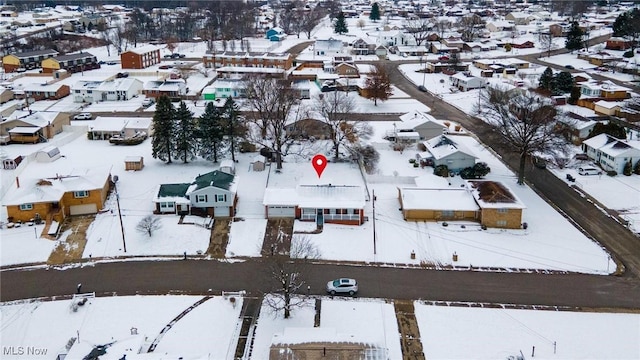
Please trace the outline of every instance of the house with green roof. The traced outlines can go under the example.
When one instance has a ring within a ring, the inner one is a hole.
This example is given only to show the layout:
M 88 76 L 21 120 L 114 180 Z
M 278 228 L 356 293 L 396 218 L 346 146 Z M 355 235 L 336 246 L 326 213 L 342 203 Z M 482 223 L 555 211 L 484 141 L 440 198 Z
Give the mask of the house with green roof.
M 173 213 L 183 215 L 187 214 L 217 217 L 230 217 L 234 216 L 237 202 L 236 180 L 235 176 L 218 170 L 197 176 L 192 183 L 168 184 L 161 184 L 156 197 L 154 200 L 155 205 L 155 209 L 154 213 L 159 214 Z

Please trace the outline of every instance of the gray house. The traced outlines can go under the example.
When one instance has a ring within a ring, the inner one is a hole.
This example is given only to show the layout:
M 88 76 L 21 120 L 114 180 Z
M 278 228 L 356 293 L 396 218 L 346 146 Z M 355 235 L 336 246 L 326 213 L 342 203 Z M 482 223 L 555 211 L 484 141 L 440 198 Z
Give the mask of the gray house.
M 195 178 L 194 182 L 181 184 L 164 184 L 160 185 L 157 196 L 154 200 L 155 205 L 155 209 L 154 213 L 161 214 L 165 213 L 201 215 L 215 217 L 230 217 L 234 216 L 237 199 L 235 176 L 221 171 L 214 171 L 199 176 Z
M 416 158 L 420 163 L 424 163 L 435 166 L 446 165 L 450 171 L 455 173 L 459 172 L 465 168 L 474 166 L 477 157 L 461 143 L 457 141 L 456 136 L 445 135 L 441 135 L 430 140 L 423 142 L 427 151 L 416 154 Z
M 428 140 L 443 134 L 448 130 L 447 124 L 443 121 L 436 119 L 431 115 L 421 111 L 415 110 L 404 114 L 399 117 L 400 121 L 401 122 L 395 123 L 395 129 L 396 135 L 407 132 L 416 132 L 421 140 Z M 396 138 L 402 138 L 402 136 L 396 136 Z

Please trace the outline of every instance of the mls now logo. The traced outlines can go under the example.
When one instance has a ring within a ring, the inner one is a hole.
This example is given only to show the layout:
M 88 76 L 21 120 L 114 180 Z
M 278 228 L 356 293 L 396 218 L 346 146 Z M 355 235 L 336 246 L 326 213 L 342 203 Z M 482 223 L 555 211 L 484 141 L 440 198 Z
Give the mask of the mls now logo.
M 40 348 L 32 346 L 3 346 L 2 356 L 44 356 L 48 353 L 46 348 Z

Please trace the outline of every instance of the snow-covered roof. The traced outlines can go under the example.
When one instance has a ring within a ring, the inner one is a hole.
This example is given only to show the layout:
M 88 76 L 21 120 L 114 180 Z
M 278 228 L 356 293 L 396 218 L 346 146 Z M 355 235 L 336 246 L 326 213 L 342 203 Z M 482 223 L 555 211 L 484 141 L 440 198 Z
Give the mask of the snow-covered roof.
M 101 132 L 118 132 L 123 131 L 129 119 L 124 118 L 112 117 L 106 117 L 98 116 L 90 127 L 90 131 Z
M 404 114 L 398 117 L 402 121 L 396 124 L 396 128 L 401 130 L 408 129 L 414 129 L 419 126 L 427 122 L 432 122 L 441 125 L 442 127 L 446 127 L 441 121 L 436 119 L 431 115 L 421 111 L 417 110 L 412 111 Z
M 103 187 L 110 173 L 110 167 L 98 167 L 100 168 L 82 169 L 75 169 L 69 173 L 65 174 L 48 174 L 52 177 L 26 178 L 20 178 L 20 187 L 11 190 L 3 201 L 5 205 L 13 205 L 59 201 L 62 197 L 64 193 L 75 191 L 95 190 Z
M 441 159 L 446 157 L 452 154 L 459 152 L 466 154 L 475 158 L 476 157 L 471 150 L 467 149 L 464 145 L 453 140 L 451 136 L 444 135 L 440 135 L 436 137 L 427 141 L 423 142 L 426 147 L 428 152 L 436 159 Z
M 417 210 L 422 209 L 441 210 L 476 211 L 480 208 L 468 190 L 463 188 L 440 189 L 422 188 L 401 188 L 400 190 L 402 201 L 402 206 L 404 210 Z
M 612 109 L 616 107 L 623 107 L 625 103 L 621 101 L 610 101 L 600 100 L 596 102 L 593 104 L 607 109 Z
M 323 184 L 325 185 L 299 185 L 294 189 L 266 188 L 263 200 L 263 204 L 267 206 L 281 205 L 290 206 L 298 206 L 302 208 L 338 208 L 359 209 L 364 207 L 366 201 L 364 188 L 360 186 Z
M 501 208 L 524 209 L 526 207 L 512 191 L 507 186 L 500 182 L 484 180 L 471 180 L 467 182 L 467 186 L 478 205 L 482 208 Z
M 161 49 L 160 47 L 153 45 L 146 45 L 139 47 L 135 48 L 131 48 L 126 51 L 131 52 L 141 55 Z

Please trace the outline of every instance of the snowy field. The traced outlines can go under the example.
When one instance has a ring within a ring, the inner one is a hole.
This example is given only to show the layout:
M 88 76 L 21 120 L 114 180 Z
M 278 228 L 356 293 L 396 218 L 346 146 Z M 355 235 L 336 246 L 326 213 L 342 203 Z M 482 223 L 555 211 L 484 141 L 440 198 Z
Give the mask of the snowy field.
M 204 298 L 200 296 L 134 296 L 128 297 L 94 298 L 73 310 L 71 300 L 45 302 L 29 301 L 0 304 L 3 360 L 24 359 L 27 351 L 31 360 L 54 360 L 58 354 L 66 353 L 68 359 L 82 359 L 97 345 L 107 345 L 103 360 L 119 360 L 125 355 L 127 360 L 194 359 L 233 359 L 239 335 L 240 315 L 243 299 L 237 296 L 234 303 L 229 297 L 215 296 L 205 301 L 177 321 L 160 337 L 161 330 L 180 314 Z M 425 356 L 429 359 L 502 359 L 522 353 L 526 358 L 549 359 L 640 359 L 640 348 L 637 340 L 640 336 L 640 314 L 622 314 L 434 306 L 415 302 L 415 313 Z M 263 303 L 255 332 L 251 359 L 262 360 L 268 358 L 271 344 L 297 344 L 310 341 L 320 341 L 329 343 L 350 342 L 367 344 L 385 350 L 389 359 L 401 359 L 398 325 L 393 304 L 382 300 L 323 298 L 320 315 L 320 327 L 314 327 L 315 298 L 309 298 L 305 305 L 293 309 L 291 317 L 287 319 Z M 145 352 L 155 340 L 157 345 L 153 353 Z

